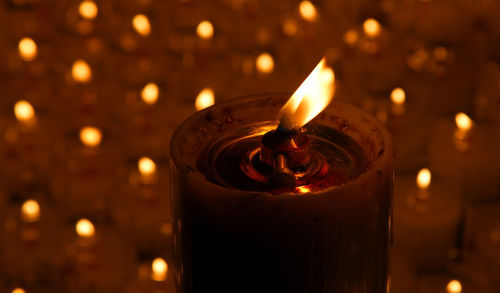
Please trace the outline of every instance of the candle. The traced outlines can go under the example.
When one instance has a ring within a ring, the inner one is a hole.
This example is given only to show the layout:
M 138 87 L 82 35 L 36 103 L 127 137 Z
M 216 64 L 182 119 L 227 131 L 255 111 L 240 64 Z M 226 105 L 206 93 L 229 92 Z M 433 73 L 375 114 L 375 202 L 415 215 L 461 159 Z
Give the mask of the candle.
M 372 18 L 367 18 L 363 23 L 363 28 L 365 35 L 369 38 L 375 38 L 379 36 L 381 32 L 381 27 L 380 23 L 376 20 Z
M 327 106 L 333 92 L 333 74 L 323 60 L 286 103 L 287 96 L 273 95 L 238 99 L 216 105 L 197 113 L 182 124 L 173 137 L 170 150 L 173 162 L 171 191 L 173 210 L 174 269 L 180 292 L 256 292 L 264 290 L 274 292 L 385 292 L 387 287 L 388 246 L 390 230 L 389 226 L 392 202 L 392 150 L 388 133 L 376 119 L 355 107 L 341 103 L 335 103 L 320 114 L 310 123 L 305 124 Z M 276 116 L 282 106 L 279 130 Z
M 139 15 L 135 15 L 132 21 L 132 24 L 137 33 L 141 35 L 142 36 L 147 36 L 151 33 L 151 28 L 149 20 L 146 16 L 142 14 L 137 14 Z
M 395 244 L 400 246 L 410 260 L 420 269 L 432 269 L 443 268 L 447 262 L 449 255 L 455 251 L 459 242 L 458 237 L 462 212 L 460 202 L 460 191 L 439 179 L 432 180 L 431 170 L 424 168 L 418 172 L 417 177 L 407 176 L 396 177 L 395 192 L 394 227 Z
M 259 72 L 260 73 L 264 74 L 268 74 L 272 72 L 274 68 L 274 61 L 272 57 L 269 53 L 262 53 L 257 57 L 256 62 L 256 67 Z
M 73 80 L 79 83 L 87 83 L 91 81 L 92 77 L 92 73 L 90 68 L 88 64 L 83 60 L 78 60 L 73 63 L 73 65 L 71 71 L 71 73 Z
M 311 22 L 316 20 L 317 16 L 317 11 L 315 6 L 309 1 L 301 1 L 299 5 L 299 9 L 300 15 L 303 19 Z
M 80 16 L 86 19 L 95 19 L 98 13 L 98 8 L 96 4 L 92 1 L 90 0 L 86 0 L 81 2 L 78 9 Z
M 209 88 L 204 88 L 198 95 L 195 101 L 195 109 L 198 111 L 213 105 L 214 103 L 214 94 L 213 90 Z
M 200 22 L 197 27 L 196 30 L 197 35 L 202 39 L 203 39 L 207 40 L 212 38 L 213 36 L 214 30 L 213 26 L 211 22 L 207 20 L 203 20 L 205 21 Z
M 82 239 L 90 239 L 94 237 L 95 233 L 95 228 L 92 222 L 87 219 L 84 218 L 79 220 L 78 221 L 75 226 L 75 229 L 78 236 Z
M 457 280 L 452 280 L 447 284 L 446 289 L 447 293 L 461 293 L 462 291 L 462 287 L 461 283 Z
M 394 115 L 401 115 L 403 114 L 405 109 L 404 104 L 405 104 L 406 96 L 405 91 L 401 88 L 395 88 L 391 93 L 390 97 L 391 101 L 391 113 Z
M 36 43 L 31 38 L 27 37 L 21 39 L 18 45 L 18 47 L 19 53 L 22 59 L 26 61 L 31 61 L 35 59 L 38 51 Z
M 149 83 L 142 89 L 141 93 L 141 97 L 144 102 L 148 104 L 154 104 L 157 102 L 159 94 L 159 90 L 158 86 L 154 83 Z
M 146 184 L 150 184 L 156 182 L 157 178 L 156 173 L 156 165 L 154 161 L 147 157 L 141 157 L 138 162 L 138 169 L 140 173 L 140 179 L 141 183 Z
M 94 148 L 98 146 L 101 142 L 102 136 L 101 132 L 98 128 L 89 126 L 86 126 L 81 129 L 79 133 L 80 140 L 83 145 L 89 148 Z
M 32 105 L 28 102 L 24 100 L 17 101 L 14 107 L 14 113 L 16 117 L 16 119 L 24 125 L 32 125 L 36 123 L 36 118 L 35 111 Z
M 152 263 L 152 272 L 151 276 L 152 280 L 160 282 L 166 280 L 167 276 L 168 266 L 165 260 L 161 258 L 155 258 Z
M 24 202 L 21 208 L 21 213 L 22 219 L 26 222 L 31 223 L 36 222 L 39 220 L 40 216 L 40 207 L 37 201 L 31 199 Z

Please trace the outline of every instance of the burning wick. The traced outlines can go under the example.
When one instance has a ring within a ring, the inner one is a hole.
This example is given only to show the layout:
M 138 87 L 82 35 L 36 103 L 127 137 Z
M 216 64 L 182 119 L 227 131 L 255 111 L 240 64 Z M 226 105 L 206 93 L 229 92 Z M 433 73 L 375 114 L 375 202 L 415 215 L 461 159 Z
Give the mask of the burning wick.
M 462 287 L 461 283 L 457 280 L 452 280 L 447 284 L 446 289 L 447 293 L 461 293 L 462 291 Z
M 37 201 L 31 199 L 24 202 L 21 208 L 21 215 L 22 219 L 26 222 L 30 222 L 30 223 L 38 221 L 40 216 L 40 207 Z
M 468 149 L 468 143 L 466 140 L 472 127 L 473 127 L 473 121 L 464 113 L 461 112 L 455 115 L 455 123 L 457 127 L 454 132 L 454 141 L 456 148 L 460 151 L 464 151 Z
M 21 39 L 18 45 L 18 47 L 19 53 L 22 59 L 26 61 L 30 61 L 34 60 L 37 55 L 37 46 L 33 39 L 29 38 L 30 37 L 26 37 Z
M 273 59 L 271 55 L 267 53 L 263 53 L 258 56 L 256 60 L 256 64 L 257 70 L 261 73 L 268 74 L 272 72 L 274 68 L 274 63 Z
M 77 82 L 84 83 L 90 82 L 89 81 L 91 80 L 92 76 L 91 70 L 88 64 L 83 60 L 78 60 L 73 63 L 71 74 L 73 79 Z
M 405 91 L 401 88 L 395 88 L 391 93 L 390 97 L 392 102 L 391 106 L 391 110 L 394 115 L 402 115 L 404 112 L 404 106 L 406 98 L 406 96 Z
M 135 15 L 132 21 L 132 24 L 137 33 L 138 33 L 142 36 L 147 36 L 150 34 L 151 28 L 149 20 L 146 16 L 142 14 Z
M 299 10 L 300 14 L 303 19 L 311 22 L 316 20 L 317 16 L 317 11 L 315 6 L 309 1 L 301 1 L 299 5 Z
M 148 104 L 155 104 L 158 98 L 159 94 L 159 90 L 158 86 L 154 83 L 149 83 L 142 89 L 141 93 L 141 97 L 144 102 Z
M 430 185 L 431 181 L 431 173 L 429 169 L 425 168 L 422 168 L 418 173 L 416 181 L 419 189 L 419 191 L 417 194 L 417 198 L 423 200 L 429 199 L 429 195 L 427 190 Z
M 97 16 L 98 12 L 98 8 L 96 4 L 92 1 L 90 0 L 86 0 L 82 2 L 81 3 L 78 10 L 81 17 L 88 19 L 93 19 Z
M 198 111 L 213 105 L 214 103 L 214 94 L 213 90 L 209 88 L 204 88 L 198 95 L 195 101 L 195 109 Z
M 88 147 L 96 147 L 100 144 L 102 137 L 101 132 L 98 128 L 94 127 L 87 126 L 87 127 L 82 128 L 79 135 L 82 143 L 83 144 Z
M 77 223 L 75 227 L 76 232 L 79 237 L 83 239 L 87 239 L 92 238 L 95 234 L 95 228 L 92 222 L 87 219 L 80 219 Z
M 197 27 L 196 30 L 197 35 L 201 38 L 204 39 L 211 39 L 213 36 L 214 30 L 213 26 L 210 21 L 205 20 L 201 22 L 200 22 Z
M 168 268 L 166 261 L 161 258 L 157 258 L 153 260 L 152 265 L 152 273 L 151 278 L 155 281 L 163 281 L 166 279 Z
M 154 161 L 147 157 L 141 157 L 138 162 L 138 169 L 140 173 L 141 177 L 141 181 L 144 183 L 151 183 L 155 181 L 156 177 L 156 169 L 157 169 L 156 165 Z
M 23 123 L 26 124 L 34 124 L 36 121 L 36 117 L 34 109 L 30 103 L 24 100 L 17 101 L 14 107 L 14 113 L 18 121 Z
M 370 19 L 366 19 L 363 24 L 363 28 L 366 35 L 370 38 L 374 38 L 380 35 L 381 30 L 381 26 L 379 22 L 376 20 L 372 18 L 368 18 Z

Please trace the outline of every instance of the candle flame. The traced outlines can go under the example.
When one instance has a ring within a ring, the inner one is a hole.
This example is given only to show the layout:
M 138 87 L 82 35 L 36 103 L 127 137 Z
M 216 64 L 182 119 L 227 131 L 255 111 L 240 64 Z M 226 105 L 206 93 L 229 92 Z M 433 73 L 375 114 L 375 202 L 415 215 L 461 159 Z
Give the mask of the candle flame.
M 29 38 L 30 37 L 26 37 L 21 39 L 18 45 L 18 47 L 19 53 L 22 59 L 26 61 L 30 61 L 34 59 L 36 57 L 37 53 L 37 46 L 33 39 Z
M 24 202 L 21 208 L 21 215 L 24 221 L 29 222 L 34 222 L 38 221 L 40 214 L 40 207 L 37 201 L 31 199 Z
M 16 288 L 12 290 L 11 293 L 26 293 L 24 289 L 20 288 Z
M 256 62 L 256 66 L 259 72 L 267 74 L 272 72 L 274 68 L 274 63 L 273 59 L 271 55 L 267 53 L 261 53 L 257 58 Z
M 87 238 L 92 237 L 95 233 L 95 228 L 92 222 L 87 219 L 80 219 L 77 223 L 75 227 L 78 236 Z
M 448 293 L 461 293 L 462 291 L 462 287 L 461 283 L 457 280 L 451 280 L 447 285 L 446 289 Z
M 394 104 L 401 105 L 405 103 L 406 95 L 404 90 L 400 88 L 395 88 L 391 93 L 391 100 Z
M 86 83 L 90 81 L 92 77 L 91 69 L 90 68 L 88 64 L 83 60 L 78 60 L 73 63 L 73 64 L 71 73 L 74 80 L 81 83 Z
M 371 38 L 377 37 L 380 33 L 381 31 L 381 27 L 380 23 L 376 20 L 372 18 L 368 18 L 370 19 L 366 19 L 363 24 L 363 28 L 366 35 Z
M 161 258 L 157 258 L 153 260 L 152 265 L 152 279 L 156 281 L 164 281 L 166 278 L 167 273 L 168 269 L 168 265 L 165 260 Z
M 17 101 L 14 107 L 14 113 L 16 117 L 17 120 L 24 123 L 28 123 L 33 121 L 35 117 L 35 113 L 34 109 L 30 103 L 24 100 Z
M 141 96 L 143 101 L 148 104 L 152 104 L 156 103 L 157 100 L 159 95 L 159 90 L 158 86 L 154 83 L 149 83 L 142 89 L 141 94 Z
M 197 27 L 196 30 L 198 36 L 203 39 L 208 39 L 212 38 L 214 31 L 214 30 L 213 26 L 211 22 L 207 20 L 203 20 L 205 21 L 200 22 Z
M 302 18 L 308 21 L 312 21 L 316 20 L 317 16 L 317 11 L 315 6 L 309 1 L 301 1 L 299 5 L 299 11 Z
M 306 193 L 311 191 L 310 188 L 309 188 L 306 186 L 298 186 L 297 189 L 298 192 L 302 193 Z
M 472 120 L 464 113 L 460 112 L 461 113 L 456 114 L 455 119 L 456 125 L 459 129 L 463 131 L 467 131 L 470 130 L 473 124 Z
M 96 4 L 93 1 L 89 0 L 84 0 L 79 6 L 79 13 L 81 17 L 88 19 L 93 19 L 97 16 L 98 12 L 98 8 Z
M 198 111 L 213 105 L 214 103 L 214 94 L 213 90 L 209 88 L 204 88 L 198 95 L 195 102 L 195 107 L 197 111 Z
M 132 21 L 132 24 L 137 33 L 138 33 L 143 36 L 147 36 L 150 34 L 151 28 L 149 20 L 146 16 L 142 14 L 135 15 Z
M 431 173 L 429 169 L 425 168 L 423 168 L 418 172 L 417 179 L 417 184 L 420 189 L 426 189 L 429 187 L 431 180 Z
M 333 70 L 325 65 L 326 59 L 323 58 L 282 108 L 279 113 L 280 125 L 281 129 L 289 130 L 298 129 L 307 123 L 320 113 L 330 102 L 333 96 L 334 90 L 334 82 L 335 78 Z
M 83 128 L 80 131 L 80 139 L 81 141 L 85 146 L 94 147 L 99 145 L 101 141 L 102 137 L 101 132 L 98 128 L 88 126 Z
M 147 157 L 141 157 L 138 162 L 138 168 L 140 173 L 144 175 L 151 175 L 155 173 L 156 171 L 156 165 L 154 161 Z

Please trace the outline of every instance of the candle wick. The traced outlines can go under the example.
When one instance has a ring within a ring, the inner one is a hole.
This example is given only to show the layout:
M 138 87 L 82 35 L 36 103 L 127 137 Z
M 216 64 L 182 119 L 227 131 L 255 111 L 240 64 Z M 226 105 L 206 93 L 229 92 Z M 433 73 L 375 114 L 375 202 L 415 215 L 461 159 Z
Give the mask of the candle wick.
M 283 190 L 285 189 L 291 191 L 295 189 L 296 181 L 294 172 L 289 168 L 288 169 L 287 164 L 286 157 L 282 154 L 277 154 L 274 159 L 274 170 L 269 179 L 270 185 L 275 189 Z

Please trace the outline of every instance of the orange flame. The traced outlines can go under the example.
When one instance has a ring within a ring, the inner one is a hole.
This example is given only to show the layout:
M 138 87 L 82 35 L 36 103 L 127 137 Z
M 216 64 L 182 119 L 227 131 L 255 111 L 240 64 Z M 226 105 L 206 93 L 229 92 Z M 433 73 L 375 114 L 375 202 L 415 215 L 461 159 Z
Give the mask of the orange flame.
M 335 78 L 333 70 L 325 65 L 325 56 L 318 64 L 311 73 L 290 98 L 280 111 L 279 115 L 280 127 L 285 130 L 291 130 L 300 128 L 311 120 L 321 112 L 330 102 L 333 97 L 334 91 L 334 82 Z

